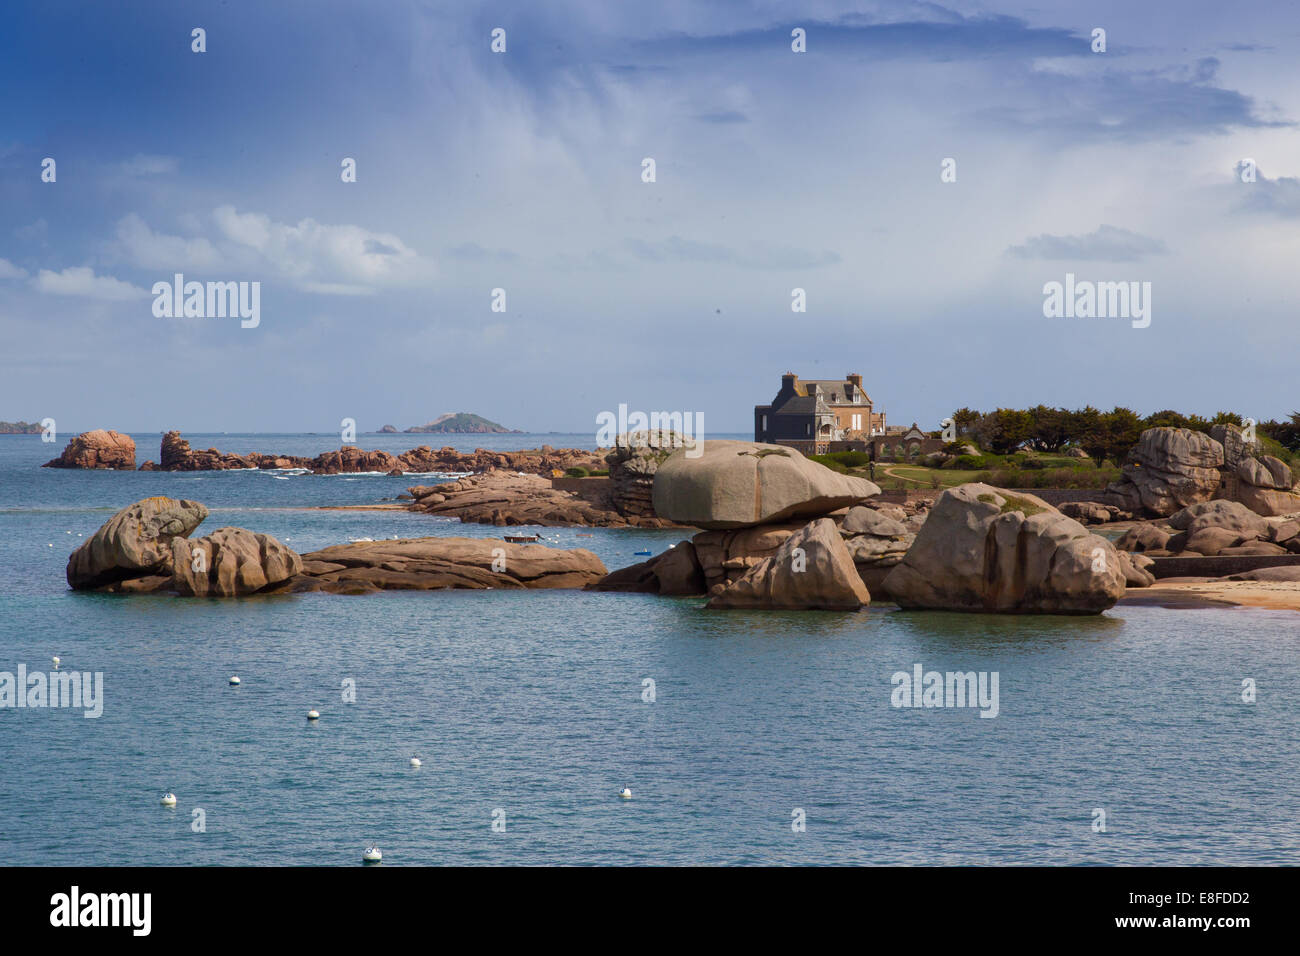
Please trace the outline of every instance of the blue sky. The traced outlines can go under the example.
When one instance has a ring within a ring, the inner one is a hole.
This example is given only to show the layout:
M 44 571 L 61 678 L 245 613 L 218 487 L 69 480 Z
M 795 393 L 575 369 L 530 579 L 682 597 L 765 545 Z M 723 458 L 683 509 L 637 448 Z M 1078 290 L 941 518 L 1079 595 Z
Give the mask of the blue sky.
M 822 379 L 857 371 L 892 423 L 931 426 L 957 406 L 1094 405 L 1283 417 L 1300 404 L 1292 385 L 1300 341 L 1295 298 L 1300 249 L 1300 8 L 1279 1 L 1240 10 L 1210 2 L 991 3 L 747 2 L 231 3 L 7 4 L 0 55 L 0 420 L 54 418 L 66 429 L 330 431 L 348 416 L 364 431 L 470 410 L 523 430 L 593 431 L 600 410 L 703 412 L 706 432 L 746 431 L 787 370 Z M 149 289 L 179 271 L 191 280 L 261 282 L 261 325 L 251 330 L 228 318 L 157 319 Z M 1152 282 L 1152 321 L 1043 318 L 1043 286 L 1070 273 L 1096 281 Z M 357 183 L 340 182 L 342 158 L 357 159 Z M 807 313 L 791 313 L 791 289 L 806 290 Z M 790 51 L 792 28 L 807 31 L 807 53 Z M 955 158 L 957 182 L 940 182 L 940 161 Z M 191 52 L 192 28 L 206 29 L 207 53 Z M 1238 162 L 1256 160 L 1256 182 L 1240 182 Z M 655 158 L 657 182 L 641 182 L 642 158 Z M 1091 52 L 1093 28 L 1107 30 L 1107 52 Z M 57 182 L 41 182 L 43 158 L 57 160 Z M 489 49 L 495 27 L 506 29 L 506 53 Z M 506 289 L 506 312 L 491 311 L 492 289 Z

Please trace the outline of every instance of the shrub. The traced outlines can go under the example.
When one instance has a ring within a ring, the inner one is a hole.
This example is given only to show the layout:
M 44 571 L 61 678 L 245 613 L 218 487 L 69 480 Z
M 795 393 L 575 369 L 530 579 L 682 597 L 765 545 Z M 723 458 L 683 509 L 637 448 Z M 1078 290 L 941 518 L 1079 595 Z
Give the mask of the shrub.
M 871 458 L 865 451 L 839 451 L 821 455 L 809 456 L 830 468 L 829 462 L 833 461 L 847 468 L 865 467 Z
M 575 478 L 584 478 L 589 477 L 589 469 L 579 466 L 569 468 L 565 472 L 565 476 Z
M 830 469 L 839 473 L 847 473 L 848 468 L 836 458 L 834 454 L 826 454 L 824 455 L 814 455 L 808 456 L 810 460 L 814 461 Z
M 1078 469 L 1074 468 L 1039 469 L 1001 468 L 981 473 L 974 480 L 1002 488 L 1024 488 L 1028 489 L 1067 488 L 1084 489 L 1102 488 L 1119 478 L 1119 470 L 1111 466 L 1103 468 Z
M 945 466 L 953 470 L 976 470 L 988 467 L 989 463 L 988 459 L 984 456 L 976 456 L 967 454 L 958 456 Z

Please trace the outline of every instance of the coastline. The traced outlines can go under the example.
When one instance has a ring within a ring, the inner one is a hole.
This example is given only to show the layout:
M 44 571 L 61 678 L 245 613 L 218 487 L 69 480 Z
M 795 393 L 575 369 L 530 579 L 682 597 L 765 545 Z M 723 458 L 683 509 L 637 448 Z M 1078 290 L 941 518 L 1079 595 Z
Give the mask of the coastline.
M 1204 608 L 1247 607 L 1300 612 L 1300 582 L 1220 581 L 1203 582 L 1180 582 L 1164 584 L 1158 583 L 1148 588 L 1128 589 L 1116 606 L 1154 606 L 1170 608 Z

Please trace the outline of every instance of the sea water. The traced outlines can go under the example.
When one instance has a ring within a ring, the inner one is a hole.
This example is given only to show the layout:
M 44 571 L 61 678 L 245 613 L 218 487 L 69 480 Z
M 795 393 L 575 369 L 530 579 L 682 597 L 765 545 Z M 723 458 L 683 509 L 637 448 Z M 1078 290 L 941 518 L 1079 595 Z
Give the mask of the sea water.
M 103 674 L 103 716 L 71 708 L 0 708 L 0 852 L 9 865 L 244 864 L 357 865 L 365 845 L 382 846 L 385 864 L 965 864 L 970 863 L 1263 864 L 1300 862 L 1299 614 L 1270 610 L 1119 607 L 1095 618 L 904 613 L 882 605 L 857 613 L 705 612 L 702 600 L 570 591 L 389 592 L 367 596 L 315 594 L 220 600 L 72 593 L 63 578 L 68 554 L 122 506 L 154 494 L 201 500 L 213 511 L 197 535 L 228 524 L 270 533 L 300 552 L 359 537 L 500 536 L 501 529 L 400 511 L 326 511 L 319 506 L 378 504 L 446 476 L 317 476 L 271 472 L 139 473 L 61 471 L 37 467 L 62 449 L 32 436 L 0 436 L 0 671 L 52 669 Z M 922 669 L 999 675 L 998 716 L 984 720 L 977 708 L 893 707 L 893 674 Z M 682 531 L 544 528 L 557 547 L 589 547 L 613 570 L 682 539 Z M 500 448 L 592 446 L 590 436 L 359 436 L 359 445 L 399 452 L 417 444 Z M 187 436 L 195 447 L 312 455 L 338 446 L 336 436 Z M 157 436 L 136 435 L 140 461 L 156 456 Z M 176 792 L 177 808 L 159 806 L 163 790 Z M 1256 684 L 1255 703 L 1243 701 L 1244 679 Z

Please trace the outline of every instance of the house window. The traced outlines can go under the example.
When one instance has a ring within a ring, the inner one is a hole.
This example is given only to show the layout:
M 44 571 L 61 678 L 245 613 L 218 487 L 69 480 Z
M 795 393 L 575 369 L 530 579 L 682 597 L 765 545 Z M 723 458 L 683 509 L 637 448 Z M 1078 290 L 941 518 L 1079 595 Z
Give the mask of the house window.
M 855 414 L 851 416 L 851 428 L 854 430 L 861 430 L 861 423 L 862 419 L 860 414 Z
M 763 414 L 761 417 L 761 431 L 766 433 L 768 428 L 768 422 L 767 415 Z
M 806 435 L 811 437 L 812 433 L 812 424 L 810 423 L 806 425 Z

